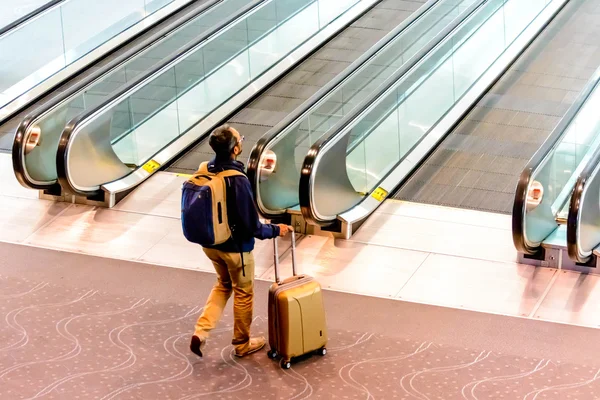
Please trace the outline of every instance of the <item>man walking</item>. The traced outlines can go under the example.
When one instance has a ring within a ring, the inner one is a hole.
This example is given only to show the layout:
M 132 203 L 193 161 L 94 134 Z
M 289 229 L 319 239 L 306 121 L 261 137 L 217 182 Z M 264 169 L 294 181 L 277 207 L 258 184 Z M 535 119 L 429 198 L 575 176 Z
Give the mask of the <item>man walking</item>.
M 236 159 L 242 152 L 243 137 L 233 128 L 228 125 L 223 125 L 212 132 L 208 143 L 215 153 L 215 158 L 207 164 L 208 172 L 215 173 L 234 170 L 243 173 L 224 178 L 226 183 L 226 200 L 227 216 L 232 235 L 226 242 L 212 246 L 203 246 L 203 250 L 213 264 L 217 275 L 217 281 L 208 298 L 202 314 L 197 322 L 190 346 L 191 351 L 201 357 L 210 331 L 214 329 L 232 292 L 234 296 L 234 328 L 232 344 L 235 348 L 235 355 L 241 357 L 262 349 L 266 342 L 264 337 L 250 338 L 250 328 L 253 317 L 254 281 L 254 258 L 252 252 L 254 248 L 255 238 L 263 240 L 287 235 L 290 228 L 286 225 L 261 224 L 255 207 L 250 183 L 244 173 L 244 165 Z

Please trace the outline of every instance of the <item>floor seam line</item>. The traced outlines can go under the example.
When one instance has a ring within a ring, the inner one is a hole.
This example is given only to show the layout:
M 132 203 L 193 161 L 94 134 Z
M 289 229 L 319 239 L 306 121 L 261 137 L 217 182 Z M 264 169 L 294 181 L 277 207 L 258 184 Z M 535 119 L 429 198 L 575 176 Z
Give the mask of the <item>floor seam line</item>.
M 347 242 L 354 243 L 362 244 L 363 245 L 374 246 L 392 249 L 410 251 L 422 253 L 433 254 L 451 257 L 488 262 L 507 264 L 521 265 L 525 265 L 527 264 L 522 264 L 517 261 L 512 261 L 492 259 L 485 259 L 476 257 L 472 257 L 463 255 L 459 255 L 448 253 L 423 250 L 407 248 L 408 247 L 397 247 L 395 246 L 356 240 L 348 239 Z
M 421 262 L 402 286 L 398 292 L 394 295 L 394 298 L 399 298 L 400 294 L 402 291 L 408 284 L 420 269 L 429 258 L 430 257 L 432 253 L 429 253 L 422 262 Z
M 27 243 L 27 241 L 31 239 L 32 236 L 44 229 L 54 222 L 68 210 L 73 207 L 73 204 L 71 203 L 46 223 L 41 226 L 37 229 L 31 232 L 28 236 L 23 239 L 22 243 Z
M 0 196 L 12 199 L 26 200 L 43 201 L 54 202 L 51 200 L 40 199 L 39 197 L 27 197 L 20 195 L 15 195 L 3 193 Z
M 378 211 L 372 214 L 372 216 L 379 214 L 404 218 L 418 220 L 423 220 L 428 221 L 439 222 L 447 224 L 458 225 L 470 227 L 475 227 L 485 229 L 489 229 L 493 230 L 511 232 L 511 228 L 502 228 L 490 226 L 479 225 L 461 222 L 449 221 L 442 220 L 415 216 L 397 214 L 390 212 L 382 211 Z M 495 214 L 498 215 L 505 215 L 503 214 Z M 368 228 L 368 226 L 365 227 Z
M 551 279 L 544 291 L 542 295 L 531 311 L 528 316 L 528 318 L 533 319 L 534 319 L 535 314 L 539 311 L 539 309 L 549 293 L 551 289 L 554 285 L 559 276 L 560 270 L 557 269 Z M 544 268 L 542 267 L 537 267 L 540 268 Z
M 170 234 L 170 231 L 166 230 L 168 231 L 159 239 L 145 251 L 138 257 L 134 260 L 144 261 L 143 258 L 147 253 L 148 253 L 165 238 Z
M 150 216 L 150 217 L 163 218 L 171 220 L 179 220 L 182 218 L 178 217 L 173 217 L 169 216 L 161 215 L 146 213 L 138 211 L 133 211 L 114 208 L 102 208 L 100 209 L 104 209 L 108 211 L 113 211 L 122 213 L 126 213 L 135 215 Z

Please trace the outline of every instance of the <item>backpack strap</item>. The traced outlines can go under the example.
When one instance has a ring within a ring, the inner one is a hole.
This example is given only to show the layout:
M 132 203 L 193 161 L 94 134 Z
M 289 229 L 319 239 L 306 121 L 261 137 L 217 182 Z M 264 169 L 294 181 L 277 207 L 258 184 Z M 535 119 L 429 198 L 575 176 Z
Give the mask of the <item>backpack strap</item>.
M 207 176 L 209 177 L 218 176 L 222 178 L 237 176 L 246 176 L 243 173 L 235 170 L 227 170 L 217 173 L 213 173 L 208 170 L 208 162 L 204 162 L 200 164 L 200 165 L 198 170 L 194 173 L 193 177 L 195 178 L 201 176 Z
M 228 177 L 241 176 L 246 176 L 243 173 L 235 170 L 226 170 L 215 174 L 218 176 L 224 178 Z
M 216 174 L 209 172 L 208 167 L 208 162 L 204 162 L 202 163 L 201 163 L 198 169 L 194 174 L 194 176 L 203 175 L 209 176 L 213 176 Z
M 208 170 L 208 162 L 204 162 L 200 164 L 199 168 L 188 180 L 188 182 L 190 182 L 196 185 L 201 185 L 203 181 L 203 179 L 207 179 L 210 180 L 218 174 L 212 173 Z
M 235 170 L 226 170 L 216 174 L 216 176 L 224 180 L 224 179 L 228 177 L 241 176 L 245 176 L 245 174 Z M 233 241 L 238 248 L 241 259 L 243 276 L 245 277 L 245 268 L 244 257 L 243 253 L 240 248 L 239 250 L 239 245 L 236 241 L 235 237 L 234 236 L 235 232 L 235 228 L 230 227 Z

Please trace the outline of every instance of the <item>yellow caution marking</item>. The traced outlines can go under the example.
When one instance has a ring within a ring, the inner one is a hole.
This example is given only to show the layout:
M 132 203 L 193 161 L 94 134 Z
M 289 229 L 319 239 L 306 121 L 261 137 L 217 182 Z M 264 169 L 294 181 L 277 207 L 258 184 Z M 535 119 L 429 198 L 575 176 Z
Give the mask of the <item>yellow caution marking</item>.
M 151 174 L 152 173 L 158 169 L 160 168 L 160 164 L 156 161 L 152 159 L 143 165 L 143 169 L 149 173 Z
M 386 190 L 380 187 L 376 188 L 371 195 L 374 198 L 378 201 L 380 202 L 384 200 L 387 197 L 388 193 Z

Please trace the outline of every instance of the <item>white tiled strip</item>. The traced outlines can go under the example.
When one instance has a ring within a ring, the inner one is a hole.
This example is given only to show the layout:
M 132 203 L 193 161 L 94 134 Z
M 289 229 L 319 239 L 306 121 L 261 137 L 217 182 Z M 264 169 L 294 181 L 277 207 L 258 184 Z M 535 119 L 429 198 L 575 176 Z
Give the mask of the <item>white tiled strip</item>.
M 321 236 L 305 237 L 298 244 L 299 271 L 316 276 L 326 289 L 498 314 L 527 317 L 588 326 L 600 326 L 599 302 L 593 289 L 600 280 L 600 276 L 585 276 L 574 273 L 516 264 L 516 252 L 512 247 L 509 216 L 401 202 L 387 202 L 352 240 L 345 241 Z M 10 174 L 10 159 L 1 155 L 0 160 L 1 173 L 0 180 L 4 191 L 0 196 L 0 241 L 185 269 L 212 271 L 212 266 L 197 246 L 186 241 L 182 234 L 179 219 L 179 200 L 180 186 L 185 177 L 167 173 L 158 173 L 113 209 L 50 202 L 33 198 L 32 192 L 19 190 L 15 179 Z M 273 279 L 271 241 L 257 241 L 255 253 L 257 279 Z M 282 263 L 283 277 L 291 272 L 290 257 L 285 256 Z M 464 244 L 475 241 L 480 248 L 474 256 Z M 581 298 L 576 304 L 570 301 L 571 297 Z

